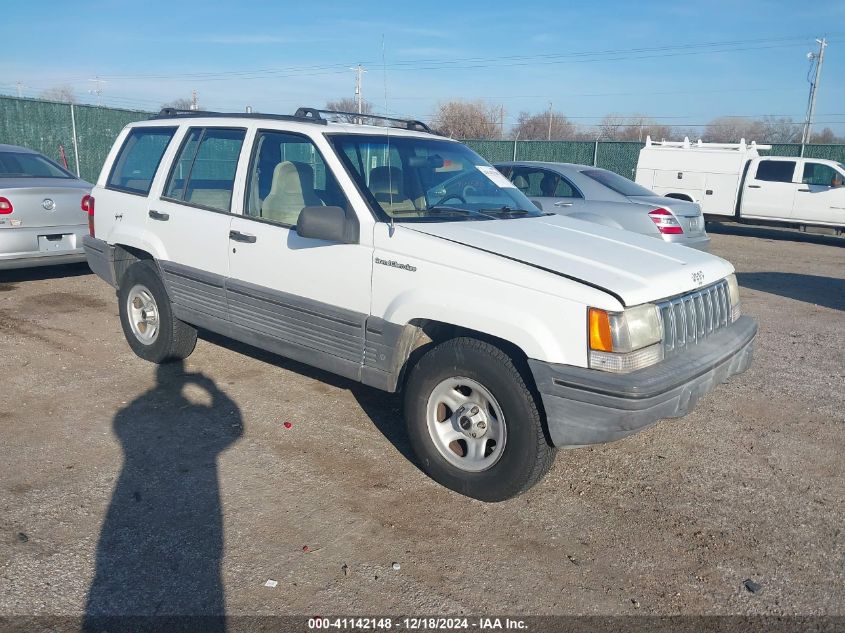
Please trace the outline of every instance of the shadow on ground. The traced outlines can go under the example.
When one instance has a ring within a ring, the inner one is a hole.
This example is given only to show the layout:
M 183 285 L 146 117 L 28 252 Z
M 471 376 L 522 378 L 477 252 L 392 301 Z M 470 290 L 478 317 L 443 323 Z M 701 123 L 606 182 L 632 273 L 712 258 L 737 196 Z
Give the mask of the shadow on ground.
M 732 235 L 758 238 L 771 241 L 788 241 L 802 243 L 808 243 L 831 246 L 845 247 L 845 237 L 819 233 L 803 232 L 798 229 L 750 225 L 734 223 L 708 222 L 705 228 L 709 234 L 717 234 Z
M 349 390 L 358 403 L 377 429 L 406 459 L 419 468 L 419 465 L 411 449 L 404 422 L 401 397 L 397 394 L 385 392 L 313 367 L 207 331 L 202 331 L 200 337 L 214 344 L 286 370 L 291 371 L 336 387 Z
M 203 373 L 186 373 L 182 362 L 159 366 L 155 386 L 115 414 L 112 430 L 121 443 L 124 460 L 101 531 L 96 554 L 95 576 L 88 595 L 82 631 L 131 631 L 195 629 L 201 621 L 203 631 L 225 631 L 225 603 L 221 573 L 224 539 L 217 466 L 218 456 L 244 434 L 239 407 Z
M 80 276 L 93 274 L 86 262 L 75 264 L 70 264 L 50 266 L 45 266 L 7 270 L 0 270 L 0 292 L 8 291 L 14 289 L 16 284 L 25 282 L 49 279 L 55 279 Z
M 845 279 L 827 277 L 812 275 L 780 272 L 759 272 L 755 273 L 736 273 L 739 284 L 744 287 L 838 310 L 845 310 Z

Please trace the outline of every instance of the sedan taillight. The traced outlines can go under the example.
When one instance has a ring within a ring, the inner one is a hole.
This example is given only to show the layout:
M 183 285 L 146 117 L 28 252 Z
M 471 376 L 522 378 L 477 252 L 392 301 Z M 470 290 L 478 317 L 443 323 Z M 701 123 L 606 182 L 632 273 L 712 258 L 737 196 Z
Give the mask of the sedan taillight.
M 683 234 L 683 229 L 678 221 L 670 211 L 664 208 L 657 208 L 647 214 L 654 223 L 661 234 Z
M 12 213 L 14 209 L 12 204 L 7 198 L 0 196 L 0 215 L 4 215 Z
M 94 220 L 94 215 L 95 201 L 94 197 L 89 194 L 87 194 L 81 198 L 81 209 L 88 214 L 89 233 L 91 237 L 95 237 Z

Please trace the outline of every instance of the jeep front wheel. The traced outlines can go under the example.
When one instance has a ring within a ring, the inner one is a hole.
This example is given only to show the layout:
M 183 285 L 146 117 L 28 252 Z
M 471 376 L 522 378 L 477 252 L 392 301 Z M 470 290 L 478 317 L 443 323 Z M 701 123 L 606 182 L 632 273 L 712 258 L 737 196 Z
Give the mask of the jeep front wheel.
M 544 476 L 554 462 L 555 450 L 546 440 L 537 401 L 511 357 L 494 345 L 473 338 L 457 338 L 442 343 L 422 357 L 409 376 L 405 394 L 405 416 L 412 447 L 426 473 L 441 484 L 462 494 L 485 501 L 501 501 L 515 496 L 531 487 Z

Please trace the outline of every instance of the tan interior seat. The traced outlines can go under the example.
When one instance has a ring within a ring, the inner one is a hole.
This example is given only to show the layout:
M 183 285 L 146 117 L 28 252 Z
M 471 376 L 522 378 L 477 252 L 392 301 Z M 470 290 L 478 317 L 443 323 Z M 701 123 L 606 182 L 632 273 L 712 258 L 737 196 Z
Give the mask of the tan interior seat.
M 307 206 L 323 206 L 322 200 L 318 197 L 314 188 L 314 176 L 312 167 L 305 163 L 290 161 L 283 161 L 275 166 L 270 192 L 263 202 L 261 208 L 263 218 L 290 225 L 295 225 L 303 208 Z
M 526 194 L 530 186 L 529 182 L 527 178 L 521 174 L 517 174 L 513 179 L 513 185 L 523 193 Z
M 413 202 L 405 195 L 401 170 L 396 167 L 381 166 L 371 169 L 369 187 L 375 198 L 382 208 L 388 213 L 394 213 L 413 212 L 417 210 Z

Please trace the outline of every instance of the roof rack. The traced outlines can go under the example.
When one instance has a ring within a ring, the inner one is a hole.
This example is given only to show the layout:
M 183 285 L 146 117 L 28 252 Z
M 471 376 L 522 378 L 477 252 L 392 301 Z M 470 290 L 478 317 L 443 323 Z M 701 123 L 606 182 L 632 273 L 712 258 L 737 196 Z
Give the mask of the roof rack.
M 322 115 L 325 114 L 330 115 L 335 118 L 342 117 L 349 121 L 368 120 L 384 122 L 390 127 L 400 127 L 406 129 L 432 133 L 431 128 L 421 121 L 412 119 L 405 119 L 376 115 L 365 113 L 359 113 L 312 108 L 306 107 L 301 107 L 296 110 L 294 116 L 298 118 L 306 118 L 310 120 L 326 122 Z
M 745 151 L 748 149 L 754 149 L 767 150 L 771 149 L 771 145 L 758 144 L 753 140 L 748 145 L 743 137 L 739 143 L 708 143 L 698 139 L 696 143 L 691 143 L 689 138 L 685 137 L 683 142 L 663 141 L 653 141 L 650 136 L 646 136 L 646 147 L 658 146 L 663 147 L 671 147 L 688 149 L 692 148 L 711 149 L 734 149 L 740 151 Z
M 299 116 L 298 114 L 290 115 L 239 112 L 233 113 L 218 112 L 214 111 L 187 110 L 168 107 L 162 108 L 160 112 L 150 117 L 151 120 L 176 118 L 209 117 L 217 118 L 228 117 L 278 120 L 302 122 L 312 123 L 320 125 L 326 125 L 327 121 L 323 119 L 316 119 L 312 117 Z

